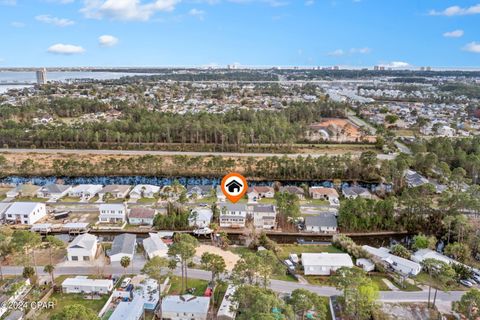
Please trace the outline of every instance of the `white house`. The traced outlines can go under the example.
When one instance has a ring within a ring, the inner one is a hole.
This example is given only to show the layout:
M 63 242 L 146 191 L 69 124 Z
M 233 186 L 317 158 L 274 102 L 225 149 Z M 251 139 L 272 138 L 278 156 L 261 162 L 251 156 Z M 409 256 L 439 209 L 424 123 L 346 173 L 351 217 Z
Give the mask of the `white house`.
M 304 200 L 305 198 L 305 194 L 304 189 L 301 188 L 296 186 L 282 186 L 281 188 L 280 186 L 279 192 L 284 193 L 295 194 L 299 199 L 300 200 Z
M 217 320 L 234 320 L 236 317 L 236 312 L 235 310 L 237 306 L 237 302 L 233 301 L 233 296 L 236 290 L 235 286 L 231 284 L 229 284 L 226 291 L 225 292 L 224 296 L 217 313 Z
M 361 258 L 356 260 L 356 266 L 357 266 L 361 268 L 366 272 L 370 272 L 374 270 L 375 269 L 375 265 L 373 261 L 369 259 Z
M 6 196 L 9 198 L 13 198 L 18 196 L 27 197 L 35 197 L 40 189 L 40 186 L 38 186 L 31 184 L 21 184 L 6 192 Z
M 46 209 L 46 205 L 44 203 L 32 202 L 14 202 L 5 212 L 5 217 L 6 221 L 14 222 L 18 224 L 28 224 L 30 225 L 35 223 L 47 215 Z
M 99 218 L 99 222 L 104 223 L 113 223 L 124 222 L 126 221 L 127 213 L 127 209 L 126 205 L 122 204 L 100 204 L 99 209 L 100 213 Z
M 376 248 L 366 245 L 362 246 L 362 248 L 374 257 L 385 262 L 396 272 L 402 275 L 409 276 L 414 276 L 420 273 L 422 268 L 420 264 L 416 262 L 390 254 L 388 248 L 380 247 L 382 248 Z
M 275 192 L 273 187 L 265 186 L 255 186 L 249 188 L 247 194 L 250 203 L 251 202 L 256 202 L 259 200 L 263 198 L 274 198 L 275 194 Z
M 11 203 L 5 202 L 0 202 L 0 221 L 4 219 L 5 217 L 5 213 L 9 207 L 10 207 Z
M 213 189 L 214 188 L 210 185 L 187 185 L 186 189 L 187 191 L 187 197 L 191 198 L 194 197 L 198 199 L 204 198 L 210 196 Z
M 247 214 L 247 209 L 245 205 L 238 203 L 234 204 L 230 203 L 221 203 L 220 206 L 220 215 L 219 217 L 220 227 L 225 228 L 244 228 L 245 226 Z
M 65 279 L 62 284 L 62 291 L 65 293 L 87 293 L 108 294 L 113 288 L 113 280 L 103 279 L 90 279 L 86 276 L 75 276 L 77 277 L 69 278 Z
M 367 199 L 371 199 L 372 195 L 368 189 L 358 186 L 354 186 L 350 187 L 345 187 L 342 189 L 342 193 L 345 198 L 352 199 L 359 197 Z
M 138 320 L 143 319 L 144 311 L 144 302 L 140 296 L 136 296 L 130 301 L 122 301 L 118 303 L 113 312 L 108 319 L 111 320 Z
M 130 190 L 131 186 L 127 185 L 107 185 L 102 189 L 98 192 L 99 198 L 104 199 L 104 198 L 106 194 L 110 194 L 113 198 L 125 198 L 128 194 Z
M 132 261 L 135 253 L 136 245 L 136 235 L 134 234 L 125 233 L 115 236 L 111 249 L 106 253 L 109 257 L 112 264 L 119 263 L 122 258 L 126 256 L 130 258 L 130 261 Z
M 304 270 L 304 275 L 331 275 L 331 273 L 342 267 L 353 267 L 354 265 L 351 258 L 348 254 L 340 253 L 302 253 L 301 259 Z
M 135 225 L 147 225 L 152 226 L 153 224 L 154 219 L 158 212 L 155 209 L 143 207 L 135 207 L 130 210 L 130 211 L 128 215 L 128 219 L 130 224 Z
M 417 251 L 411 256 L 412 260 L 418 263 L 420 263 L 426 259 L 436 259 L 436 260 L 444 262 L 448 264 L 455 263 L 459 263 L 459 262 L 449 257 L 437 252 L 430 249 L 421 249 Z
M 324 213 L 320 213 L 317 215 L 310 215 L 305 218 L 305 231 L 312 232 L 337 232 L 337 217 L 332 213 L 326 212 Z
M 270 230 L 272 229 L 276 229 L 276 207 L 273 205 L 252 205 L 251 213 L 253 217 L 254 228 L 266 229 Z
M 37 193 L 37 197 L 42 198 L 50 198 L 58 200 L 59 199 L 67 195 L 72 188 L 72 187 L 68 185 L 53 184 L 49 184 L 40 188 L 40 189 Z
M 154 198 L 155 194 L 156 194 L 160 191 L 160 187 L 158 186 L 153 185 L 139 184 L 141 185 L 136 185 L 130 192 L 129 194 L 131 199 L 150 198 Z
M 312 199 L 323 200 L 329 201 L 332 204 L 338 204 L 339 202 L 339 197 L 338 193 L 334 188 L 316 187 L 310 187 L 309 190 L 309 194 Z
M 189 217 L 189 226 L 192 227 L 201 228 L 205 228 L 209 226 L 211 222 L 213 216 L 213 212 L 210 208 L 202 207 L 197 207 L 192 210 Z
M 216 196 L 218 201 L 221 202 L 226 202 L 226 197 L 222 190 L 220 186 L 217 186 L 216 189 Z
M 190 295 L 185 295 L 181 296 L 175 295 L 164 297 L 162 304 L 162 315 L 164 319 L 175 320 L 206 320 L 207 318 L 210 302 L 210 297 L 197 297 Z
M 102 185 L 86 184 L 79 184 L 81 185 L 74 186 L 67 194 L 71 197 L 75 197 L 82 198 L 87 200 L 93 197 L 98 194 L 99 191 L 102 190 L 103 186 Z
M 143 240 L 143 247 L 146 255 L 148 259 L 151 259 L 157 256 L 162 257 L 167 257 L 168 255 L 168 246 L 165 244 L 157 233 L 149 233 L 149 237 Z
M 79 235 L 68 245 L 67 250 L 67 261 L 94 261 L 96 254 L 98 245 L 98 241 L 97 237 L 91 234 L 86 233 Z

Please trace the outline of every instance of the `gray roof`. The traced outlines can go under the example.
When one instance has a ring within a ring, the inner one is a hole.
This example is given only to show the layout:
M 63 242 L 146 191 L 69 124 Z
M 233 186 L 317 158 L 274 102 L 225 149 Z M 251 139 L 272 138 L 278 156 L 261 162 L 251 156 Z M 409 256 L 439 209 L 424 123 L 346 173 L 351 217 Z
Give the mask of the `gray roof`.
M 337 227 L 337 221 L 336 216 L 330 213 L 320 213 L 319 215 L 311 216 L 307 216 L 305 219 L 305 225 L 308 226 L 314 226 L 333 227 Z
M 365 193 L 369 193 L 371 192 L 367 189 L 359 186 L 354 186 L 350 187 L 346 187 L 342 190 L 344 194 L 345 195 L 350 196 L 359 195 Z
M 135 245 L 136 241 L 136 235 L 132 234 L 124 233 L 115 237 L 111 248 L 108 253 L 109 256 L 115 255 L 120 253 L 129 254 L 133 254 L 134 252 Z
M 40 190 L 41 192 L 56 193 L 62 193 L 69 189 L 72 186 L 67 185 L 53 184 L 43 186 Z
M 86 233 L 78 236 L 72 241 L 68 247 L 69 248 L 83 248 L 87 250 L 91 250 L 91 249 L 97 242 L 97 237 L 91 234 Z
M 187 187 L 186 188 L 188 193 L 202 192 L 200 193 L 205 194 L 206 194 L 210 193 L 213 188 L 213 186 L 209 185 L 187 185 Z
M 253 205 L 253 210 L 254 212 L 269 213 L 274 213 L 276 212 L 275 207 L 274 205 L 269 205 L 255 204 L 257 205 Z
M 223 204 L 219 204 L 220 209 L 224 208 L 224 207 L 229 211 L 246 211 L 246 205 L 241 203 L 221 203 Z
M 302 188 L 295 186 L 282 186 L 284 187 L 280 187 L 279 191 L 282 192 L 294 194 L 300 195 L 304 195 L 304 191 Z

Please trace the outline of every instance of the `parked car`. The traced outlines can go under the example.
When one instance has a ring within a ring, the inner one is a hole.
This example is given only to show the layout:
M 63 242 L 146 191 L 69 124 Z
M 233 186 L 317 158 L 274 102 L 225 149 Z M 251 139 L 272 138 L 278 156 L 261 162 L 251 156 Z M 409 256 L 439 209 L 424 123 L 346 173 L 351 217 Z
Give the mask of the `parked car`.
M 284 260 L 284 264 L 287 266 L 290 271 L 294 271 L 295 269 L 295 267 L 293 263 L 289 259 L 285 259 L 287 260 Z
M 476 274 L 475 274 L 471 277 L 478 283 L 480 283 L 480 276 Z
M 470 288 L 473 287 L 473 283 L 467 280 L 463 279 L 462 278 L 459 282 L 463 285 Z

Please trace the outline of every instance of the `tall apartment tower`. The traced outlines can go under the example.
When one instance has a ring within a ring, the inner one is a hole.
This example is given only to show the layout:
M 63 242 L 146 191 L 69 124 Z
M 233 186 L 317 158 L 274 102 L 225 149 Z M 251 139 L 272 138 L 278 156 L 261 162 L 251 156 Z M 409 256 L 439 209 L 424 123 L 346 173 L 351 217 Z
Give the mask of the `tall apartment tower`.
M 36 74 L 37 84 L 39 85 L 43 85 L 47 83 L 47 73 L 46 68 L 42 68 L 44 69 L 38 70 L 37 69 Z

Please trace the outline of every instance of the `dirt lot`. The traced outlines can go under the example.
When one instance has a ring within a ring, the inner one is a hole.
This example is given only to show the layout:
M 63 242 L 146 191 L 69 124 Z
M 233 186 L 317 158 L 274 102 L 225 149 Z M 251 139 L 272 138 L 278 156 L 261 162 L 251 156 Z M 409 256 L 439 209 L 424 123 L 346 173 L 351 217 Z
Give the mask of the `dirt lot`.
M 67 223 L 71 223 L 69 222 L 76 223 L 80 222 L 83 223 L 90 223 L 92 224 L 98 221 L 99 212 L 93 212 L 89 211 L 87 212 L 72 212 L 68 217 L 68 218 L 56 220 L 52 217 L 54 216 L 50 216 L 44 221 L 43 222 L 45 223 L 60 224 Z
M 230 251 L 225 251 L 220 248 L 208 245 L 204 245 L 202 244 L 197 248 L 196 255 L 197 257 L 201 257 L 203 253 L 207 252 L 212 253 L 219 255 L 223 257 L 226 263 L 226 268 L 229 272 L 230 271 L 232 270 L 236 263 L 240 258 L 240 256 Z
M 41 265 L 45 265 L 50 264 L 50 253 L 49 249 L 36 249 L 35 252 L 35 256 L 36 264 L 40 266 Z M 52 260 L 54 265 L 61 262 L 65 259 L 66 255 L 66 249 L 56 249 L 52 251 Z M 6 265 L 17 265 L 22 262 L 23 258 L 22 259 L 23 253 L 16 253 L 8 256 L 3 264 Z M 29 257 L 31 260 L 32 256 L 30 252 Z
M 381 311 L 388 317 L 385 319 L 406 320 L 425 320 L 436 319 L 439 314 L 435 311 L 431 310 L 427 308 L 426 303 L 395 303 L 397 304 L 389 303 L 384 303 L 381 307 Z

